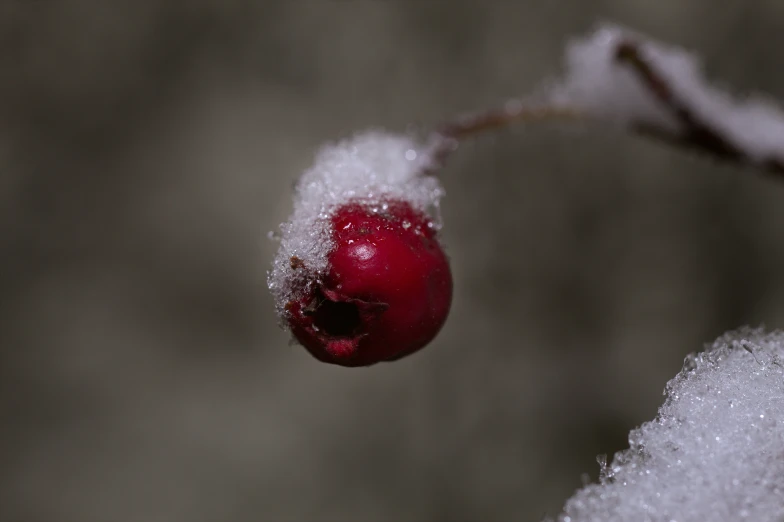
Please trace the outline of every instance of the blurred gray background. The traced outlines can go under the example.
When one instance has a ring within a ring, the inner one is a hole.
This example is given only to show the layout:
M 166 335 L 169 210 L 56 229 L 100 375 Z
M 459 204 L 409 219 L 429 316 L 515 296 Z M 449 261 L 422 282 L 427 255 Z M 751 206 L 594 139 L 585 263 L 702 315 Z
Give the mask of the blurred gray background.
M 350 370 L 318 363 L 279 329 L 264 279 L 276 246 L 265 236 L 290 214 L 292 180 L 311 163 L 315 147 L 369 126 L 425 128 L 461 111 L 495 105 L 557 72 L 563 42 L 607 18 L 700 52 L 712 76 L 739 90 L 762 90 L 784 99 L 784 4 L 778 0 L 562 0 L 558 1 L 334 0 L 143 2 L 0 0 L 0 232 L 3 244 L 0 303 L 0 519 L 40 521 L 533 521 L 557 512 L 586 474 L 597 477 L 596 455 L 624 449 L 629 429 L 654 416 L 665 384 L 680 368 L 684 356 L 725 331 L 745 324 L 784 327 L 784 183 L 609 131 L 519 127 L 479 139 L 462 148 L 445 170 L 444 235 L 455 276 L 455 305 L 444 331 L 429 348 L 400 362 Z

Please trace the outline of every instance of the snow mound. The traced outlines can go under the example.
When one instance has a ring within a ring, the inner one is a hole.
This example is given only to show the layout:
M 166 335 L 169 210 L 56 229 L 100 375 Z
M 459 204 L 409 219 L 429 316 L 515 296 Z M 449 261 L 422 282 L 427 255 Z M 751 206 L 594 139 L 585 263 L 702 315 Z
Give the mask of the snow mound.
M 629 438 L 630 448 L 616 454 L 611 463 L 602 466 L 601 483 L 582 488 L 567 502 L 558 520 L 564 522 L 660 521 L 665 522 L 735 522 L 746 520 L 757 522 L 781 522 L 784 517 L 784 332 L 768 333 L 747 328 L 724 335 L 704 352 L 687 357 L 682 371 L 668 383 L 665 392 L 667 398 L 656 419 L 631 432 Z

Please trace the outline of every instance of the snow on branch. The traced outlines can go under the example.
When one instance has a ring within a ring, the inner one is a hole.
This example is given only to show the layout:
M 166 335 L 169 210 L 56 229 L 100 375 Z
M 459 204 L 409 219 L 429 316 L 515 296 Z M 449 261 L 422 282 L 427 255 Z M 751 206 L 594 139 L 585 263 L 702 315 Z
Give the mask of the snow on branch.
M 516 122 L 557 118 L 587 119 L 617 124 L 632 132 L 658 139 L 670 144 L 703 152 L 719 159 L 754 167 L 784 177 L 784 112 L 772 102 L 759 98 L 737 99 L 705 81 L 698 58 L 683 50 L 657 42 L 619 26 L 605 25 L 586 37 L 573 40 L 566 47 L 563 77 L 548 84 L 538 96 L 509 102 L 504 108 L 461 117 L 442 126 L 438 133 L 444 140 L 439 158 L 443 160 L 459 140 L 476 133 Z
M 564 512 L 557 518 L 561 522 L 619 522 L 623 521 L 734 522 L 745 520 L 757 522 L 779 522 L 784 520 L 784 359 L 784 332 L 768 333 L 747 328 L 724 335 L 704 352 L 687 357 L 682 371 L 668 383 L 665 392 L 667 397 L 656 419 L 632 431 L 629 436 L 630 448 L 617 453 L 609 465 L 600 455 L 601 481 L 580 490 L 565 503 Z

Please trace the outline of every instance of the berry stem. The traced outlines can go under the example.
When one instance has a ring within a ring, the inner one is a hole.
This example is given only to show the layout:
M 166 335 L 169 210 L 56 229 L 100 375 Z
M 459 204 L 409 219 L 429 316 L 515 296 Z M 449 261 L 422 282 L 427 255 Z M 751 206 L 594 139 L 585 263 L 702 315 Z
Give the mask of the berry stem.
M 434 147 L 433 156 L 437 165 L 441 167 L 450 154 L 455 151 L 459 142 L 482 133 L 506 127 L 518 122 L 530 122 L 559 119 L 576 120 L 582 117 L 581 112 L 573 107 L 549 105 L 542 103 L 526 103 L 518 99 L 512 99 L 501 108 L 490 109 L 462 115 L 439 126 L 433 134 Z

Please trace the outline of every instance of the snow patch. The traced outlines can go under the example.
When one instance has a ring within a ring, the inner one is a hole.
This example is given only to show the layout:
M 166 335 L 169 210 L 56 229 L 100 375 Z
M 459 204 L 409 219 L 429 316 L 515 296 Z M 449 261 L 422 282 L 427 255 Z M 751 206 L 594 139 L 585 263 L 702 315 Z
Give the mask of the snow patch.
M 617 453 L 610 464 L 602 466 L 601 483 L 584 487 L 568 500 L 558 520 L 562 522 L 624 522 L 628 521 L 735 522 L 746 520 L 757 522 L 778 522 L 784 519 L 784 333 L 768 333 L 747 328 L 724 335 L 704 352 L 687 357 L 682 371 L 668 383 L 665 392 L 667 397 L 656 418 L 631 432 L 629 438 L 630 448 Z

